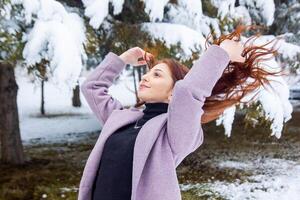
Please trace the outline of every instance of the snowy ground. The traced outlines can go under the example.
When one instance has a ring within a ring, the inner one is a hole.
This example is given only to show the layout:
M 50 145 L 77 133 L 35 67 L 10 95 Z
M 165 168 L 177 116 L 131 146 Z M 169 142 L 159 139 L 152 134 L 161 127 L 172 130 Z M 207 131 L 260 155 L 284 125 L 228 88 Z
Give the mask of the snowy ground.
M 238 181 L 234 183 L 218 182 L 212 184 L 212 187 L 221 194 L 226 197 L 232 199 L 279 199 L 286 199 L 293 200 L 299 199 L 300 195 L 300 163 L 298 162 L 281 159 L 259 159 L 252 162 L 242 162 L 244 163 L 225 161 L 220 163 L 221 167 L 236 168 L 240 168 L 244 170 L 249 170 L 254 171 L 255 175 L 251 176 L 245 183 L 239 184 Z
M 19 110 L 19 115 L 21 136 L 24 143 L 56 142 L 61 140 L 72 141 L 78 137 L 84 136 L 84 133 L 88 132 L 101 131 L 101 125 L 86 103 L 85 99 L 81 93 L 81 99 L 83 106 L 79 108 L 71 107 L 71 102 L 72 96 L 69 91 L 61 91 L 54 85 L 48 82 L 45 83 L 45 105 L 46 115 L 42 116 L 40 113 L 41 96 L 40 85 L 35 86 L 27 76 L 25 71 L 21 68 L 16 68 L 16 77 L 19 88 L 17 101 Z M 133 92 L 133 86 L 120 81 L 121 84 L 112 85 L 109 89 L 109 93 L 118 99 L 124 106 L 131 105 L 135 102 L 135 97 L 133 93 L 126 88 L 130 88 Z M 123 79 L 124 75 L 120 78 Z
M 188 184 L 181 184 L 180 186 L 182 191 L 194 189 L 199 191 L 198 196 L 212 195 L 234 200 L 255 199 L 259 199 L 266 200 L 264 199 L 281 200 L 285 199 L 292 200 L 299 200 L 300 194 L 300 163 L 293 161 L 281 159 L 268 159 L 260 158 L 262 159 L 257 159 L 250 162 L 226 161 L 221 161 L 217 163 L 217 167 L 231 169 L 237 169 L 246 171 L 250 171 L 255 175 L 249 176 L 244 182 L 238 179 L 234 182 L 222 181 L 214 181 L 206 183 Z

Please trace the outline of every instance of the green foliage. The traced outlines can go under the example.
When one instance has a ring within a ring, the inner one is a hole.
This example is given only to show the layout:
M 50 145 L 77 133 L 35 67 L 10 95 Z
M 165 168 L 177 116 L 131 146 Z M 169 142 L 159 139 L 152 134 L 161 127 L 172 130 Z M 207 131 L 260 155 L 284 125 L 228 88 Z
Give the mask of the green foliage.
M 3 9 L 3 6 L 11 2 L 11 0 L 0 0 L 1 9 L 2 7 Z
M 148 33 L 142 31 L 140 25 L 126 23 L 122 23 L 116 20 L 112 20 L 108 27 L 105 25 L 100 26 L 99 30 L 95 30 L 88 25 L 87 28 L 87 43 L 85 47 L 86 52 L 90 60 L 95 60 L 88 62 L 88 65 L 94 65 L 100 61 L 105 55 L 111 51 L 119 55 L 130 48 L 137 46 L 144 48 L 147 46 L 147 42 L 152 40 Z
M 270 128 L 272 121 L 269 120 L 265 118 L 265 113 L 260 102 L 256 102 L 252 104 L 247 108 L 246 108 L 244 121 L 245 125 L 245 129 L 253 127 L 263 127 Z
M 286 63 L 287 63 L 289 67 L 290 65 L 290 70 L 291 74 L 297 74 L 297 70 L 298 72 L 300 68 L 300 54 L 297 54 L 296 59 L 294 60 L 286 59 Z M 284 60 L 283 58 L 280 60 Z
M 219 193 L 212 191 L 212 189 L 205 185 L 198 186 L 200 187 L 196 188 L 192 188 L 188 190 L 184 191 L 181 192 L 183 200 L 224 200 Z
M 22 58 L 22 51 L 24 47 L 25 43 L 21 42 L 20 39 L 22 33 L 18 32 L 14 35 L 13 34 L 9 34 L 6 32 L 0 32 L 0 52 L 1 52 L 0 56 L 0 60 L 8 62 L 15 62 L 21 58 Z
M 87 28 L 87 43 L 85 47 L 87 53 L 89 57 L 93 57 L 97 56 L 103 58 L 107 53 L 111 51 L 119 55 L 129 49 L 133 47 L 138 46 L 143 49 L 153 54 L 157 59 L 168 58 L 173 58 L 177 59 L 187 65 L 191 65 L 192 61 L 198 57 L 200 50 L 194 52 L 190 59 L 186 60 L 182 59 L 183 52 L 180 43 L 173 45 L 168 46 L 166 42 L 158 39 L 152 38 L 150 34 L 142 29 L 141 25 L 137 24 L 121 23 L 117 21 L 113 21 L 111 25 L 108 30 L 102 25 L 99 30 L 95 30 L 89 26 Z
M 47 60 L 43 58 L 40 62 L 35 64 L 36 65 L 27 66 L 27 70 L 28 74 L 33 73 L 34 73 L 35 76 L 41 80 L 49 81 L 48 80 L 49 77 L 46 76 L 47 72 L 47 68 L 49 68 L 49 66 L 50 62 Z M 50 72 L 51 74 L 51 71 Z
M 8 0 L 1 0 L 0 9 L 0 21 L 1 25 L 0 30 L 0 60 L 3 62 L 9 62 L 14 63 L 22 58 L 22 51 L 24 47 L 25 43 L 23 42 L 22 41 L 22 29 L 21 25 L 19 25 L 17 20 L 14 18 L 20 11 L 20 7 L 18 6 L 12 6 L 10 12 L 12 13 L 7 13 L 8 9 L 5 9 L 5 5 L 6 6 L 11 2 Z M 8 18 L 9 15 L 12 15 L 11 19 Z M 12 27 L 11 23 L 15 23 L 14 27 L 13 25 Z
M 217 19 L 219 19 L 219 23 L 220 29 L 222 34 L 230 32 L 234 29 L 235 22 L 234 19 L 231 18 L 227 16 L 226 15 L 223 19 L 219 18 Z
M 212 3 L 210 3 L 212 2 L 208 0 L 204 0 L 203 2 L 202 0 L 202 6 L 203 14 L 204 14 L 210 17 L 216 17 L 218 13 L 218 8 L 214 7 Z
M 147 46 L 147 41 L 151 41 L 151 37 L 145 32 L 141 30 L 141 26 L 138 24 L 114 23 L 116 24 L 113 24 L 113 28 L 109 36 L 110 37 L 107 43 L 106 44 L 110 47 L 108 48 L 115 51 L 115 52 L 120 54 L 130 48 L 137 46 L 144 48 Z
M 63 4 L 65 4 L 71 7 L 75 7 L 83 9 L 84 8 L 83 5 L 82 1 L 74 0 L 55 0 Z
M 144 10 L 145 6 L 144 2 L 139 0 L 125 0 L 122 11 L 119 15 L 114 16 L 114 19 L 118 20 L 124 23 L 134 24 L 151 21 L 148 15 Z M 113 7 L 110 2 L 109 7 L 109 12 L 112 16 L 113 14 Z

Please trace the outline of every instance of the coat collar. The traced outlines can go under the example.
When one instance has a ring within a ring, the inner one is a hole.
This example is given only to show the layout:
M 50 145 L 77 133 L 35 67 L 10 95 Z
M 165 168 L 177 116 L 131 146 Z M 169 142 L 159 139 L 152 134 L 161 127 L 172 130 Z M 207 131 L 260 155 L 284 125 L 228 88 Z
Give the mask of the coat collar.
M 128 109 L 118 110 L 114 110 L 103 126 L 102 130 L 87 162 L 85 168 L 84 172 L 85 176 L 85 180 L 83 180 L 83 186 L 91 188 L 97 171 L 104 145 L 108 137 L 114 133 L 118 129 L 126 125 L 134 122 L 139 119 L 141 119 L 144 114 L 143 111 L 137 108 L 133 107 Z M 134 148 L 133 164 L 132 187 L 132 195 L 135 195 L 138 184 L 146 161 L 149 154 L 167 119 L 167 113 L 163 113 L 154 117 L 145 123 L 137 135 Z

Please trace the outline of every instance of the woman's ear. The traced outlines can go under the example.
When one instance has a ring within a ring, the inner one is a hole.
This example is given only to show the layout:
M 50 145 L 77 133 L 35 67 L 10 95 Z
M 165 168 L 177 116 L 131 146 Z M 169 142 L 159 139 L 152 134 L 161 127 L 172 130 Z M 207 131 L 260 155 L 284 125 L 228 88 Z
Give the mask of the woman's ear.
M 174 87 L 170 89 L 168 93 L 168 100 L 170 103 L 172 96 L 172 92 L 173 94 Z
M 168 101 L 170 102 L 172 98 L 172 92 L 168 97 Z

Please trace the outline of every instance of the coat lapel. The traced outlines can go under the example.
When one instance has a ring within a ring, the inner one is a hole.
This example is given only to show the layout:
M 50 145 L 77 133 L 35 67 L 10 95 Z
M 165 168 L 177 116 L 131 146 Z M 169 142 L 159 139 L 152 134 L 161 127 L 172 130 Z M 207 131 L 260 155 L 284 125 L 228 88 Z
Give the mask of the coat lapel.
M 118 110 L 114 110 L 102 128 L 101 132 L 95 145 L 89 156 L 84 169 L 82 179 L 79 186 L 83 189 L 87 187 L 90 188 L 86 192 L 83 199 L 88 198 L 91 194 L 92 185 L 97 172 L 104 145 L 109 136 L 115 132 L 116 130 L 141 118 L 145 114 L 137 108 L 129 108 L 131 109 Z M 135 199 L 136 190 L 146 161 L 149 154 L 167 118 L 167 113 L 163 113 L 153 118 L 143 125 L 138 134 L 135 142 L 134 151 L 133 163 L 132 190 L 133 199 Z
M 162 128 L 167 119 L 167 113 L 163 113 L 151 119 L 143 125 L 136 139 L 134 149 L 133 165 L 132 188 L 132 198 L 130 199 L 136 199 L 135 194 L 136 196 L 136 192 L 142 173 L 144 167 L 149 154 L 155 142 L 159 135 L 159 134 L 162 130 Z

